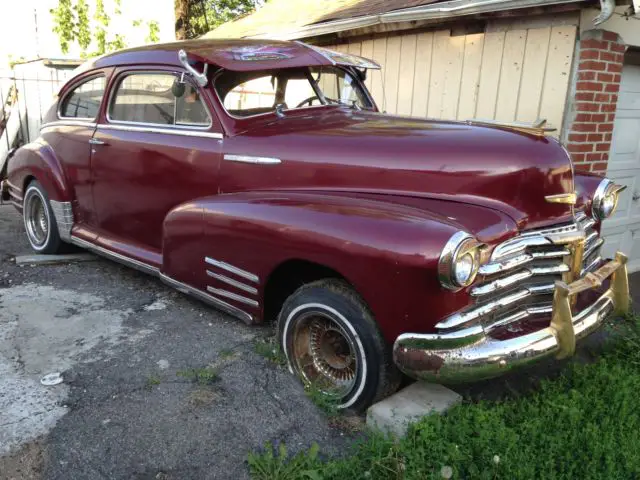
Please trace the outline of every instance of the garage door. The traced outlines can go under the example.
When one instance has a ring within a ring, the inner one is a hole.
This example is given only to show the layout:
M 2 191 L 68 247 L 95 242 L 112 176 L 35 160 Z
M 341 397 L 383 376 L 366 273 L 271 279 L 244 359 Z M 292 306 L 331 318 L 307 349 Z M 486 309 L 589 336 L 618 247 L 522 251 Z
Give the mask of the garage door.
M 612 140 L 612 144 L 608 167 L 607 176 L 617 183 L 627 185 L 627 190 L 623 193 L 617 210 L 613 217 L 605 222 L 603 226 L 603 231 L 606 241 L 603 253 L 610 257 L 617 249 L 625 252 L 629 257 L 629 271 L 640 271 L 640 65 L 625 65 L 623 71 Z

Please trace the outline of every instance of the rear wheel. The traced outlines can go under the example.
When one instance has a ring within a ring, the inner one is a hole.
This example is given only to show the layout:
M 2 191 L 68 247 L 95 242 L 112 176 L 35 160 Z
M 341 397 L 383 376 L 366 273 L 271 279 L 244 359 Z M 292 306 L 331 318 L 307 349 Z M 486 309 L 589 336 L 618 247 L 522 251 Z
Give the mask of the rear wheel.
M 328 395 L 334 395 L 338 400 L 339 408 L 349 408 L 360 411 L 395 390 L 399 383 L 400 375 L 392 362 L 390 353 L 368 308 L 361 298 L 344 282 L 333 280 L 324 280 L 301 287 L 286 300 L 278 318 L 278 336 L 291 371 L 299 377 L 305 385 L 310 385 Z
M 28 186 L 24 197 L 23 206 L 23 216 L 26 233 L 32 248 L 39 253 L 50 254 L 57 253 L 60 249 L 62 244 L 53 212 L 49 203 L 48 197 L 39 182 L 34 180 Z

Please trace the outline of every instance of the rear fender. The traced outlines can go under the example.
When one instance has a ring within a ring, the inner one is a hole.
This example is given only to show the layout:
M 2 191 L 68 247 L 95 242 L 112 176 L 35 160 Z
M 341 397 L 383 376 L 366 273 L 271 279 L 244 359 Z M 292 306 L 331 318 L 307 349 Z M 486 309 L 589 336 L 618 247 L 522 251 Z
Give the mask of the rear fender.
M 48 144 L 37 141 L 19 148 L 11 159 L 8 166 L 7 176 L 12 188 L 19 189 L 19 193 L 22 197 L 30 179 L 34 178 L 42 185 L 50 199 L 61 202 L 71 201 L 71 194 L 61 165 L 53 150 Z
M 247 312 L 258 322 L 264 315 L 264 290 L 270 276 L 280 264 L 292 260 L 302 260 L 330 268 L 345 278 L 366 301 L 378 322 L 385 337 L 391 343 L 403 331 L 429 331 L 440 318 L 467 305 L 469 298 L 465 291 L 455 293 L 442 289 L 437 278 L 437 261 L 446 242 L 461 226 L 439 214 L 405 205 L 375 200 L 316 193 L 295 193 L 253 192 L 201 198 L 171 211 L 164 223 L 163 273 L 200 290 L 206 291 Z M 242 284 L 239 289 L 226 280 L 231 279 Z

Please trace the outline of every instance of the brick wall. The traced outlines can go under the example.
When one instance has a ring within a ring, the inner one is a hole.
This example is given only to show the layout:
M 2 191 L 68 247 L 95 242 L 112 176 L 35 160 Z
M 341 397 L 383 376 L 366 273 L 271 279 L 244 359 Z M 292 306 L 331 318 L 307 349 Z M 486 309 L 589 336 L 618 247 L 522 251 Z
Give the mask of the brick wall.
M 616 33 L 602 30 L 590 30 L 582 33 L 579 45 L 574 98 L 570 102 L 570 114 L 572 118 L 569 126 L 566 145 L 573 158 L 576 170 L 588 171 L 602 174 L 606 173 L 616 109 L 625 49 L 625 45 Z

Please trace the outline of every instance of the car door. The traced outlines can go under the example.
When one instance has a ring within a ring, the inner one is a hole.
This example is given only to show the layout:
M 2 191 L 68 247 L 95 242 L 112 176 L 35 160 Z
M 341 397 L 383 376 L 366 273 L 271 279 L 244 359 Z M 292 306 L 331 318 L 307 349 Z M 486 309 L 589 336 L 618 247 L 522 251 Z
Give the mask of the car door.
M 96 127 L 96 121 L 104 94 L 106 83 L 106 72 L 100 71 L 90 73 L 80 78 L 63 91 L 55 113 L 54 121 L 50 121 L 42 126 L 42 137 L 51 146 L 62 166 L 68 184 L 73 191 L 75 219 L 77 223 L 87 225 L 96 225 L 96 220 L 91 189 L 90 166 L 90 142 Z
M 92 140 L 91 161 L 94 203 L 98 219 L 99 235 L 115 242 L 120 241 L 132 247 L 160 252 L 162 245 L 162 226 L 166 215 L 171 209 L 194 198 L 217 193 L 222 146 L 221 128 L 211 113 L 209 93 L 199 88 L 184 73 L 168 70 L 142 68 L 118 71 L 111 83 L 109 100 Z

